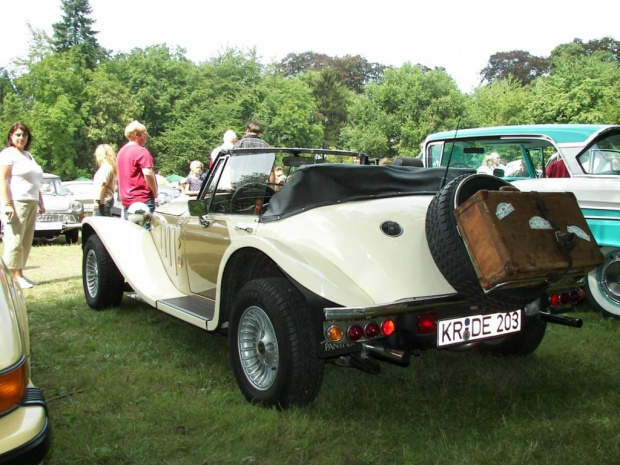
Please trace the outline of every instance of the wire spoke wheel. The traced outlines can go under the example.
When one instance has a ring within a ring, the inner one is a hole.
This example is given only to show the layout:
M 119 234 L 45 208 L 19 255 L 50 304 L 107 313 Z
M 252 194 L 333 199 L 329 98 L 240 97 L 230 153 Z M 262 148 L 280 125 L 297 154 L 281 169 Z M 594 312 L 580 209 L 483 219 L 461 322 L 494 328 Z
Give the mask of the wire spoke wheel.
M 98 310 L 119 305 L 122 299 L 124 290 L 124 279 L 100 238 L 96 234 L 92 234 L 87 240 L 84 246 L 82 262 L 82 273 L 83 289 L 88 305 L 92 308 Z
M 254 306 L 245 310 L 240 319 L 238 334 L 238 345 L 239 357 L 245 376 L 256 389 L 263 391 L 270 388 L 277 378 L 279 359 L 278 343 L 275 330 L 269 318 L 261 308 Z
M 92 249 L 87 251 L 85 258 L 85 264 L 84 275 L 86 287 L 89 296 L 92 297 L 96 296 L 98 294 L 99 286 L 99 268 L 97 258 L 95 253 Z

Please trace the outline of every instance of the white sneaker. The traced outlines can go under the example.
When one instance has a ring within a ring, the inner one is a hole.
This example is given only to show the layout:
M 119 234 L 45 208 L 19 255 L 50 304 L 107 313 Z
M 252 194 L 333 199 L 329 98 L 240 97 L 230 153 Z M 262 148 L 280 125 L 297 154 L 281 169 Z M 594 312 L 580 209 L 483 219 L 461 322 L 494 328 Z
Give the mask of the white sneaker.
M 38 283 L 32 280 L 25 276 L 23 276 L 23 280 L 24 279 L 28 282 L 33 285 L 33 286 L 38 284 Z
M 34 287 L 34 284 L 22 277 L 19 277 L 14 280 L 18 285 L 19 285 L 21 289 L 26 289 Z

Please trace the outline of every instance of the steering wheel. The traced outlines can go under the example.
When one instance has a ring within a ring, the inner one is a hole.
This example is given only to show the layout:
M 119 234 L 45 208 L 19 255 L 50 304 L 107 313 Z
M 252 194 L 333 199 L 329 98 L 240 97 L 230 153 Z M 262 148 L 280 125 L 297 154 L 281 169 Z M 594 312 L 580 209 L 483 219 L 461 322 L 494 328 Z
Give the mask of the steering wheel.
M 242 212 L 255 207 L 255 203 L 257 199 L 262 201 L 263 206 L 267 204 L 272 196 L 275 192 L 273 188 L 266 184 L 255 182 L 250 182 L 239 187 L 234 193 L 230 201 L 230 208 L 231 212 Z

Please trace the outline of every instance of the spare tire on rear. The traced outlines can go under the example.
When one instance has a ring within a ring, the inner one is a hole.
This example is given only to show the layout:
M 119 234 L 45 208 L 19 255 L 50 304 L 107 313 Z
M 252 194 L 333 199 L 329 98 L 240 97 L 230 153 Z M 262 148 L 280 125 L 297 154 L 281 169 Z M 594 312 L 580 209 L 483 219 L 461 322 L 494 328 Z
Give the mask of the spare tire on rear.
M 520 308 L 539 297 L 544 290 L 545 286 L 538 285 L 533 287 L 506 289 L 499 289 L 485 294 L 481 286 L 465 245 L 458 231 L 456 220 L 453 213 L 455 208 L 481 189 L 492 190 L 499 190 L 503 186 L 515 187 L 503 179 L 488 175 L 476 174 L 467 174 L 450 181 L 432 200 L 427 211 L 426 222 L 426 235 L 429 248 L 436 265 L 444 277 L 453 288 L 473 304 L 487 310 L 514 310 Z

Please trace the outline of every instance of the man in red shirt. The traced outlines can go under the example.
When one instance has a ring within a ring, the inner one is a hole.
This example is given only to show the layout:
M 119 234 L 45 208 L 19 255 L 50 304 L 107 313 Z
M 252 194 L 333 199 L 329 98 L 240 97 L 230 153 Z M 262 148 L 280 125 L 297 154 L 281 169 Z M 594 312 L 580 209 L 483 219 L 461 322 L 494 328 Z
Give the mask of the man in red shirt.
M 545 175 L 548 177 L 557 178 L 569 178 L 570 175 L 567 169 L 564 161 L 559 156 L 555 160 L 548 164 L 545 171 Z
M 152 213 L 155 208 L 155 200 L 158 195 L 158 189 L 153 159 L 150 153 L 144 146 L 148 137 L 147 128 L 138 121 L 133 121 L 125 128 L 125 135 L 128 141 L 119 151 L 117 155 L 118 189 L 121 202 L 123 206 L 123 217 L 127 219 L 127 210 L 132 203 L 143 202 L 148 206 Z

